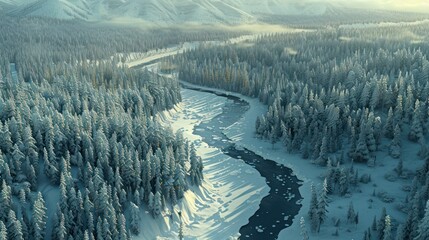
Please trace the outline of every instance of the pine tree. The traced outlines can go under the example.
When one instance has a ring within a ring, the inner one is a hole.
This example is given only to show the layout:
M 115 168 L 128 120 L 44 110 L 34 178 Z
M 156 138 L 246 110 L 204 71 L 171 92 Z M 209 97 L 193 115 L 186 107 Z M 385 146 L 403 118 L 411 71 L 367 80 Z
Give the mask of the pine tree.
M 198 155 L 197 157 L 195 146 L 192 144 L 191 143 L 190 162 L 190 167 L 189 172 L 191 180 L 191 183 L 195 185 L 200 185 L 202 180 L 202 170 L 203 168 L 201 159 Z
M 322 143 L 320 147 L 320 150 L 318 159 L 316 161 L 318 164 L 323 166 L 326 165 L 326 161 L 328 160 L 328 153 L 327 138 L 325 134 L 322 139 Z
M 32 131 L 30 126 L 25 127 L 22 137 L 23 151 L 23 152 L 25 156 L 29 157 L 32 162 L 36 162 L 38 159 L 38 157 L 37 148 L 35 144 L 36 142 L 32 135 Z
M 396 238 L 394 239 L 398 240 L 402 240 L 404 239 L 403 230 L 403 226 L 402 224 L 398 226 L 396 233 Z
M 360 162 L 367 162 L 370 158 L 368 147 L 366 141 L 366 130 L 365 125 L 362 121 L 361 126 L 362 124 L 361 129 L 357 143 L 356 149 L 353 157 L 355 161 Z
M 179 199 L 183 197 L 184 193 L 188 188 L 188 186 L 186 180 L 186 174 L 183 166 L 179 164 L 179 166 L 177 166 L 175 176 L 174 187 L 177 189 L 176 194 Z
M 418 227 L 418 230 L 416 238 L 413 240 L 424 240 L 429 239 L 429 199 L 426 204 L 425 214 L 423 218 L 422 218 Z
M 354 219 L 354 223 L 357 225 L 359 222 L 359 212 L 357 212 Z
M 301 231 L 300 233 L 302 237 L 302 240 L 309 240 L 308 234 L 307 231 L 305 224 L 305 222 L 304 217 L 301 217 L 300 219 L 300 223 Z
M 183 226 L 182 215 L 181 211 L 178 212 L 180 224 L 179 227 L 179 231 L 178 236 L 179 234 L 179 240 L 183 240 L 184 239 Z
M 13 143 L 11 139 L 11 134 L 6 124 L 5 125 L 1 124 L 0 127 L 0 150 L 5 153 L 7 153 L 11 152 L 13 147 Z
M 423 138 L 423 129 L 421 121 L 421 114 L 420 103 L 418 99 L 417 99 L 415 103 L 413 118 L 409 134 L 408 135 L 408 139 L 411 141 L 416 142 L 420 142 Z
M 392 239 L 391 224 L 391 220 L 389 215 L 388 214 L 385 218 L 385 227 L 383 233 L 383 240 L 390 240 Z
M 400 126 L 402 125 L 403 117 L 403 99 L 402 95 L 398 95 L 396 105 L 394 112 L 394 119 L 395 123 L 399 124 Z
M 88 231 L 86 230 L 85 229 L 83 240 L 90 240 L 89 237 Z
M 96 224 L 97 222 L 96 227 L 96 232 L 97 240 L 104 240 L 103 231 L 103 224 L 102 226 L 103 221 L 101 217 L 99 216 L 97 219 Z
M 155 197 L 153 193 L 151 192 L 149 193 L 148 202 L 148 208 L 149 210 L 152 214 L 154 217 L 154 203 L 155 199 L 154 199 Z
M 353 207 L 353 203 L 351 202 L 350 201 L 349 207 L 347 213 L 347 220 L 348 222 L 352 222 L 356 220 L 355 219 L 356 215 Z
M 118 240 L 127 240 L 129 239 L 127 233 L 126 224 L 126 220 L 124 214 L 120 213 L 118 217 L 117 229 L 119 229 L 118 232 Z
M 47 218 L 46 213 L 47 209 L 45 206 L 45 202 L 41 193 L 42 192 L 39 192 L 33 206 L 33 222 L 34 238 L 37 239 L 44 239 L 45 234 L 45 230 Z
M 161 192 L 156 192 L 154 197 L 153 208 L 153 215 L 156 217 L 160 215 L 162 210 L 162 197 L 160 193 Z
M 346 194 L 349 188 L 350 181 L 349 180 L 349 171 L 342 168 L 340 172 L 339 183 L 339 185 L 340 195 L 343 196 Z
M 11 172 L 18 174 L 18 173 L 21 169 L 21 165 L 23 161 L 25 158 L 24 154 L 20 151 L 18 144 L 15 144 L 13 148 L 12 156 L 13 162 L 9 164 Z
M 399 158 L 401 154 L 401 130 L 398 124 L 395 127 L 394 132 L 394 136 L 392 142 L 390 143 L 389 150 L 389 155 L 393 157 L 394 158 Z
M 328 212 L 327 207 L 328 209 L 328 198 L 327 194 L 328 194 L 327 182 L 326 177 L 323 183 L 322 193 L 321 193 L 319 202 L 317 208 L 318 226 L 318 233 L 320 230 L 320 226 L 325 222 L 326 218 L 326 216 Z
M 377 226 L 378 234 L 378 239 L 384 239 L 384 233 L 386 221 L 386 216 L 387 216 L 386 212 L 386 208 L 383 207 L 380 219 Z
M 139 207 L 133 203 L 131 201 L 130 205 L 131 211 L 131 218 L 130 229 L 133 234 L 138 235 L 140 232 L 140 214 Z
M 368 232 L 369 231 L 365 230 L 363 240 L 371 240 L 368 234 Z
M 395 170 L 399 177 L 400 176 L 401 176 L 403 172 L 403 162 L 402 158 L 400 158 L 397 166 L 395 169 Z
M 27 213 L 22 212 L 22 215 L 19 221 L 21 223 L 21 227 L 23 235 L 23 239 L 29 239 L 30 237 L 30 232 L 28 231 L 33 230 L 29 227 L 28 227 L 30 223 L 29 222 L 27 215 Z
M 102 236 L 103 240 L 113 240 L 112 236 L 112 232 L 109 230 L 111 229 L 116 231 L 116 228 L 114 227 L 111 228 L 109 223 L 107 219 L 105 217 L 102 224 Z
M 0 193 L 0 221 L 8 222 L 6 221 L 8 218 L 8 217 L 10 209 L 11 209 L 12 203 L 11 189 L 10 186 L 7 185 L 5 180 L 3 180 L 2 185 L 2 189 Z
M 318 201 L 317 194 L 315 188 L 313 184 L 311 184 L 311 197 L 310 206 L 308 214 L 308 216 L 310 220 L 312 230 L 315 231 L 317 228 L 318 223 L 317 225 L 318 220 L 317 219 L 317 215 Z
M 53 184 L 57 184 L 59 182 L 60 178 L 60 174 L 58 169 L 56 165 L 55 167 L 55 154 L 52 150 L 51 155 L 51 157 L 46 149 L 43 150 L 44 168 L 44 172 Z M 53 149 L 52 145 L 52 142 L 50 142 L 50 145 Z M 50 160 L 50 158 L 54 158 L 53 160 Z
M 372 128 L 370 128 L 367 135 L 367 145 L 369 152 L 375 152 L 377 149 L 377 144 L 376 140 L 374 136 L 374 129 Z
M 7 240 L 7 229 L 4 223 L 2 222 L 4 221 L 0 221 L 0 240 Z
M 8 239 L 13 240 L 24 240 L 23 235 L 21 222 L 18 219 L 17 221 L 15 213 L 12 209 L 11 211 L 10 209 L 8 217 L 7 226 Z
M 371 230 L 373 231 L 377 231 L 377 221 L 376 216 L 374 216 L 373 221 L 371 226 Z
M 38 187 L 37 183 L 38 183 L 35 169 L 34 169 L 33 165 L 30 165 L 30 166 L 26 173 L 27 173 L 27 178 L 30 184 L 30 188 L 32 191 L 36 191 L 37 187 Z

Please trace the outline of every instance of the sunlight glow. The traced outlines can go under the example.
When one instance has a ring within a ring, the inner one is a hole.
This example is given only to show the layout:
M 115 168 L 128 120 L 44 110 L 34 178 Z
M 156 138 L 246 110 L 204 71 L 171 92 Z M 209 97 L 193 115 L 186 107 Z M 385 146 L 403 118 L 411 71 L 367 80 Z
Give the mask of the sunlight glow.
M 362 7 L 372 7 L 382 9 L 400 11 L 405 11 L 424 12 L 429 13 L 429 0 L 405 0 L 407 1 L 401 0 L 371 0 L 373 1 L 365 0 L 356 0 L 354 5 L 358 6 L 359 4 Z M 346 3 L 351 3 L 354 1 L 347 1 L 348 2 Z M 346 1 L 340 1 L 342 2 L 346 2 Z

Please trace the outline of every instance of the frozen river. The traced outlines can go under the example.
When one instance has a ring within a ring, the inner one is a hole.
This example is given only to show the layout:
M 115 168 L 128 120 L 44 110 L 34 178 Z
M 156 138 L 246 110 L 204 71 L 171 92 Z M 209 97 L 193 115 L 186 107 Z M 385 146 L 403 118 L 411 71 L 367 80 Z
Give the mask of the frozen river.
M 277 239 L 280 231 L 292 224 L 293 216 L 297 215 L 301 207 L 299 203 L 302 198 L 299 192 L 300 181 L 293 173 L 291 169 L 269 159 L 266 159 L 245 148 L 237 147 L 234 142 L 223 134 L 223 130 L 238 121 L 248 109 L 248 103 L 237 97 L 196 88 L 190 90 L 209 92 L 228 99 L 226 104 L 223 109 L 222 113 L 207 121 L 201 122 L 194 130 L 194 134 L 200 135 L 209 146 L 221 149 L 223 153 L 238 161 L 243 161 L 257 170 L 265 180 L 270 189 L 269 194 L 262 199 L 260 203 L 259 208 L 250 218 L 248 223 L 240 228 L 241 239 Z M 265 150 L 270 152 L 270 149 Z

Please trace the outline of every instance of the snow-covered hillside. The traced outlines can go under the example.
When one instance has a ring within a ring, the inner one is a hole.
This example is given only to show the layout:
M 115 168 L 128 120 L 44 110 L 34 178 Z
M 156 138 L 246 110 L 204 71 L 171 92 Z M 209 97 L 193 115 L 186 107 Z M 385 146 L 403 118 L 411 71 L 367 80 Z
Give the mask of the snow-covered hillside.
M 0 10 L 9 14 L 19 16 L 44 16 L 62 19 L 67 19 L 74 18 L 88 20 L 104 20 L 119 17 L 139 18 L 149 22 L 176 23 L 190 22 L 203 23 L 225 23 L 229 24 L 240 23 L 249 23 L 256 22 L 261 19 L 261 16 L 272 15 L 304 15 L 308 16 L 323 15 L 329 7 L 329 4 L 320 3 L 302 4 L 292 3 L 276 0 L 264 0 L 260 1 L 252 0 L 248 1 L 240 0 L 201 0 L 197 1 L 193 0 L 88 0 L 0 0 Z
M 92 18 L 93 14 L 91 6 L 88 2 L 92 0 L 24 0 L 2 0 L 5 4 L 4 11 L 11 15 L 16 16 L 43 16 L 61 19 L 82 19 L 87 20 Z

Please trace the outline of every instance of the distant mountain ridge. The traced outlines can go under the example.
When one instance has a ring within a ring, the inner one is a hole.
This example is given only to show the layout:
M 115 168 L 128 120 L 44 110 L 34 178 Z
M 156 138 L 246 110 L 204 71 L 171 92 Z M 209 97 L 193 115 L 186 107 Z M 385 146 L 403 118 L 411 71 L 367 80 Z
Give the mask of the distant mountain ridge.
M 180 0 L 0 0 L 0 11 L 16 16 L 43 16 L 62 19 L 103 20 L 118 17 L 124 17 L 137 18 L 152 22 L 179 23 L 186 22 L 209 23 L 226 23 L 228 24 L 257 22 L 260 15 L 323 15 L 329 6 L 323 3 L 309 4 L 286 3 L 278 0 Z
M 342 5 L 310 0 L 301 2 L 297 1 L 273 0 L 0 0 L 0 13 L 19 17 L 28 16 L 42 16 L 60 19 L 79 19 L 87 21 L 100 21 L 118 18 L 140 19 L 151 23 L 190 23 L 211 24 L 221 23 L 225 24 L 258 23 L 274 23 L 319 22 L 327 19 L 340 18 L 346 21 L 351 16 L 359 15 L 360 19 L 368 19 L 380 14 L 380 10 L 371 10 L 357 11 L 349 9 L 345 11 Z M 399 14 L 390 12 L 386 16 L 396 19 Z

